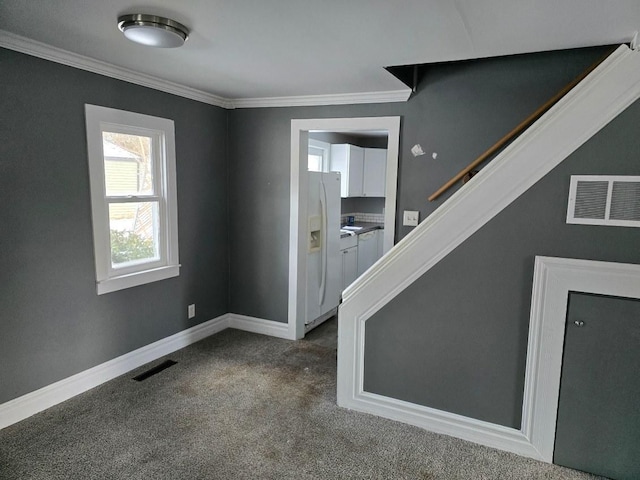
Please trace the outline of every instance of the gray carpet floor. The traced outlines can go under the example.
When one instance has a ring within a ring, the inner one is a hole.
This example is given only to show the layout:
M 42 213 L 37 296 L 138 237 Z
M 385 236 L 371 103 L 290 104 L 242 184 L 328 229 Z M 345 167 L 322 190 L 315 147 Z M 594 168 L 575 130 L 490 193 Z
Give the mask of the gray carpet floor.
M 336 323 L 334 319 L 310 333 L 305 340 L 293 342 L 229 329 L 166 357 L 179 363 L 139 383 L 131 378 L 159 363 L 161 359 L 0 431 L 0 479 L 302 479 L 594 479 L 598 477 L 554 466 L 366 414 L 345 410 L 336 406 Z

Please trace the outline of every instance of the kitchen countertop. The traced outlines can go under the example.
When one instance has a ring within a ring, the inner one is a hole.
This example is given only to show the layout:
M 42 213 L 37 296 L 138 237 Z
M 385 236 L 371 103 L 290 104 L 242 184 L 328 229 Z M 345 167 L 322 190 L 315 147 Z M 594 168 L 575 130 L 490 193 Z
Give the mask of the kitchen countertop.
M 353 231 L 355 235 L 359 235 L 371 231 L 378 229 L 383 229 L 385 225 L 381 223 L 363 222 L 355 222 L 352 226 L 359 227 L 363 227 L 359 230 Z M 341 238 L 345 237 L 350 235 L 347 233 L 341 233 Z M 345 226 L 341 226 L 342 229 Z

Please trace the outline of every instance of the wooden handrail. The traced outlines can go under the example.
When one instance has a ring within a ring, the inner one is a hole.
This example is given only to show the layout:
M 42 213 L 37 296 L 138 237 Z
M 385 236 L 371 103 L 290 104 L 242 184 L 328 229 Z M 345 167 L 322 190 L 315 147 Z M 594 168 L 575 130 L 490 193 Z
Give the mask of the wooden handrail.
M 430 196 L 428 198 L 429 201 L 433 201 L 450 188 L 467 174 L 483 162 L 513 138 L 524 130 L 539 117 L 548 110 L 607 58 L 613 52 L 609 52 L 577 77 L 523 121 L 470 164 L 462 170 Z

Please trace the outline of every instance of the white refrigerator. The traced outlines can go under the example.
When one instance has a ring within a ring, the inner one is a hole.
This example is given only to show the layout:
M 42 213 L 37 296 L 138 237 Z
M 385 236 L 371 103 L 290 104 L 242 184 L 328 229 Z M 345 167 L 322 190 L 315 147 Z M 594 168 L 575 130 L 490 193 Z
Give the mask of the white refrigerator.
M 308 192 L 307 245 L 306 306 L 305 331 L 309 330 L 335 314 L 338 306 L 341 278 L 341 262 L 339 246 L 340 238 L 340 174 L 336 172 L 325 173 L 319 172 L 308 172 L 309 185 Z

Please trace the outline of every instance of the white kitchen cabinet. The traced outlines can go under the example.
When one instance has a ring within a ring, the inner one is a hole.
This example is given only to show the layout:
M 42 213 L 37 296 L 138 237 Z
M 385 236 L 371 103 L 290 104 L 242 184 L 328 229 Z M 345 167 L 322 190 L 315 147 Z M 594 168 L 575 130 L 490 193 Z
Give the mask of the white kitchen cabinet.
M 358 235 L 358 276 L 362 275 L 370 267 L 383 255 L 384 229 L 378 229 Z
M 385 197 L 386 177 L 387 155 L 387 149 L 364 148 L 363 181 L 363 192 L 362 196 L 367 197 Z
M 331 147 L 330 171 L 337 171 L 341 173 L 341 197 L 359 197 L 363 196 L 363 180 L 364 150 L 363 148 L 348 144 L 333 144 Z
M 342 261 L 342 275 L 340 293 L 358 277 L 357 266 L 357 255 L 358 251 L 357 242 L 357 236 L 347 236 L 340 239 L 340 245 Z
M 378 258 L 378 238 L 375 230 L 358 235 L 358 253 L 357 272 L 358 276 L 362 275 Z
M 378 250 L 377 255 L 378 259 L 383 256 L 384 252 L 384 229 L 383 229 L 376 230 L 376 232 L 378 245 L 377 246 Z
M 342 250 L 342 283 L 341 292 L 354 282 L 358 276 L 358 259 L 358 247 L 356 246 Z

